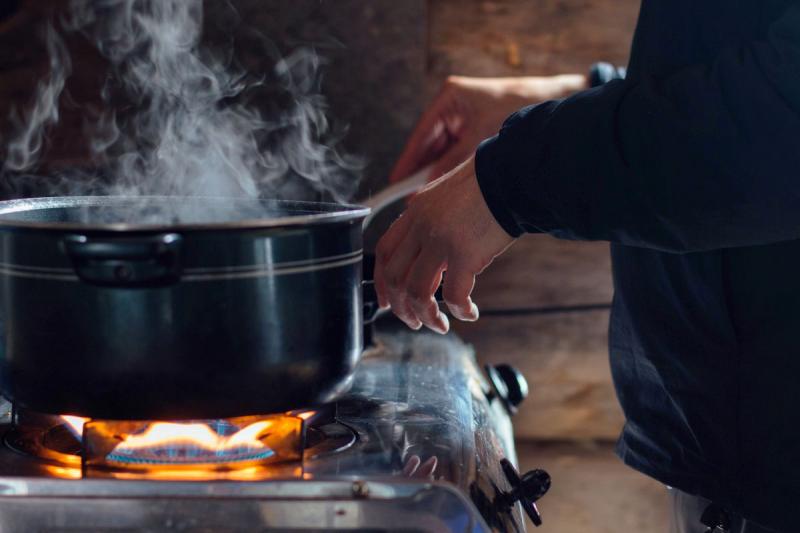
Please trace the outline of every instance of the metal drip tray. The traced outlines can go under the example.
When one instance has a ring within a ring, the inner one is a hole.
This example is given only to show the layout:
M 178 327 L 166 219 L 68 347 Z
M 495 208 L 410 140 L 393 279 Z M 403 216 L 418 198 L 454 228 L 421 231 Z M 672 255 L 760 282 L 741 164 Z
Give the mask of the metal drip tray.
M 36 531 L 81 532 L 177 531 L 199 533 L 219 532 L 322 531 L 336 530 L 390 532 L 489 531 L 480 527 L 470 501 L 448 484 L 422 484 L 410 482 L 306 481 L 230 483 L 200 486 L 194 483 L 166 482 L 130 482 L 87 480 L 77 482 L 4 480 L 0 488 L 0 515 L 4 531 L 31 531 L 28 526 L 33 523 L 40 524 Z M 26 498 L 6 498 L 7 492 L 27 492 Z M 76 484 L 84 485 L 77 491 Z

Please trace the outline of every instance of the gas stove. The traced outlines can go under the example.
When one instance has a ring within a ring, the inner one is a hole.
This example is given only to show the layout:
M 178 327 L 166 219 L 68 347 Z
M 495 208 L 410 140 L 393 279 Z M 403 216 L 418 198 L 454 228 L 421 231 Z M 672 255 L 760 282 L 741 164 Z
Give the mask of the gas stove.
M 95 421 L 34 413 L 5 404 L 0 409 L 0 431 L 4 443 L 0 451 L 0 532 L 122 532 L 139 531 L 222 532 L 325 531 L 414 532 L 523 532 L 523 509 L 536 524 L 540 520 L 534 502 L 546 492 L 550 482 L 547 474 L 539 469 L 520 476 L 513 467 L 516 461 L 510 417 L 528 392 L 524 379 L 506 365 L 480 372 L 471 349 L 453 335 L 444 337 L 389 329 L 377 335 L 375 346 L 363 355 L 348 393 L 336 402 L 308 411 L 216 421 L 144 422 Z

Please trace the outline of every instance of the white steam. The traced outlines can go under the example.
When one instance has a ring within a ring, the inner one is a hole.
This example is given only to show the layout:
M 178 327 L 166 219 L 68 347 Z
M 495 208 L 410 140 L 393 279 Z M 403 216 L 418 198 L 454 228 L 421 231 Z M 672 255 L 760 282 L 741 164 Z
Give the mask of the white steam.
M 43 150 L 45 128 L 58 122 L 59 118 L 58 104 L 66 82 L 71 70 L 71 62 L 63 42 L 52 26 L 48 24 L 45 28 L 45 41 L 50 61 L 50 74 L 38 83 L 35 93 L 34 105 L 28 112 L 21 115 L 13 111 L 11 121 L 17 134 L 8 142 L 6 151 L 5 168 L 14 171 L 28 170 L 35 165 Z
M 203 0 L 72 0 L 70 16 L 63 25 L 69 31 L 79 31 L 91 39 L 111 64 L 108 86 L 98 89 L 105 106 L 86 126 L 86 146 L 95 166 L 111 177 L 99 192 L 111 194 L 141 195 L 281 197 L 295 199 L 331 199 L 344 203 L 354 194 L 361 165 L 359 160 L 339 153 L 330 131 L 324 99 L 319 92 L 319 57 L 304 48 L 277 62 L 272 73 L 279 90 L 288 95 L 289 106 L 266 117 L 264 111 L 243 103 L 246 92 L 263 81 L 264 75 L 254 82 L 248 74 L 234 68 L 230 57 L 201 47 Z M 15 137 L 7 145 L 5 170 L 31 171 L 42 154 L 44 131 L 58 121 L 58 103 L 71 67 L 63 42 L 52 28 L 46 34 L 51 63 L 50 76 L 39 84 L 33 109 L 19 122 Z M 112 87 L 132 103 L 135 111 L 119 116 L 111 103 Z

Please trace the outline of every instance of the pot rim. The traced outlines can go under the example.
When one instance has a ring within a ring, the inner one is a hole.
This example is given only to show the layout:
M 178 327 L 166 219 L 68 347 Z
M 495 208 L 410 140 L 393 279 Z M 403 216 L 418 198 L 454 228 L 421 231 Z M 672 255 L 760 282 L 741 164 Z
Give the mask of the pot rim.
M 320 202 L 290 201 L 267 198 L 196 196 L 109 196 L 63 196 L 45 197 L 0 201 L 0 229 L 24 229 L 95 232 L 139 232 L 162 231 L 276 229 L 363 220 L 370 212 L 369 208 L 357 205 Z M 15 213 L 21 214 L 35 210 L 54 209 L 91 206 L 113 206 L 132 201 L 170 201 L 183 202 L 192 200 L 207 201 L 247 201 L 267 203 L 299 212 L 294 215 L 258 218 L 245 218 L 241 220 L 221 222 L 154 223 L 148 224 L 125 223 L 43 222 L 12 218 Z

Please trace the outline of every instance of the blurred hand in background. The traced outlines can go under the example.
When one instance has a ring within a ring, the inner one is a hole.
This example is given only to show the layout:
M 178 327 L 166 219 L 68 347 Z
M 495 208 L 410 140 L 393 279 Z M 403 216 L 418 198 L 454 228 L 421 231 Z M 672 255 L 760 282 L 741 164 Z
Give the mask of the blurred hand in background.
M 441 89 L 416 126 L 390 176 L 390 182 L 399 181 L 432 164 L 431 178 L 436 179 L 454 168 L 472 155 L 481 141 L 496 134 L 507 117 L 514 112 L 528 105 L 551 99 L 561 98 L 586 87 L 587 81 L 584 75 L 563 75 L 548 77 L 481 78 L 452 76 L 447 79 Z

